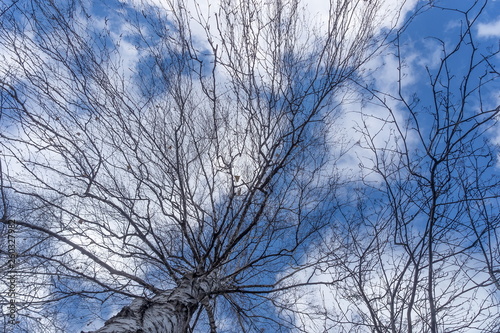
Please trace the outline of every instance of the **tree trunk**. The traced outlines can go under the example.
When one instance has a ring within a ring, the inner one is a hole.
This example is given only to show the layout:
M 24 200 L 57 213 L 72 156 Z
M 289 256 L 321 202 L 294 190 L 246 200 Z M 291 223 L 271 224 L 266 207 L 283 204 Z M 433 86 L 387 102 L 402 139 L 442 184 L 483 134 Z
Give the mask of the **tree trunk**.
M 193 314 L 198 308 L 202 301 L 207 295 L 212 284 L 207 283 L 197 278 L 193 278 L 185 277 L 177 287 L 157 295 L 150 299 L 139 298 L 133 301 L 129 306 L 125 306 L 119 313 L 107 321 L 103 327 L 95 331 L 86 333 L 186 333 Z

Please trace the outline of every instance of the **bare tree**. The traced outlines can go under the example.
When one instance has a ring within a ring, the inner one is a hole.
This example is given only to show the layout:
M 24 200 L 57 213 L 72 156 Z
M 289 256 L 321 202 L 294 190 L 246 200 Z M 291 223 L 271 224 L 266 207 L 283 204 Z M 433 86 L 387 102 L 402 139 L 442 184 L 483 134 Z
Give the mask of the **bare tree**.
M 136 5 L 99 1 L 62 3 L 33 0 L 15 2 L 2 12 L 0 47 L 4 55 L 1 67 L 2 120 L 1 147 L 3 158 L 2 191 L 9 191 L 23 209 L 8 209 L 2 220 L 15 219 L 18 227 L 34 235 L 37 246 L 26 245 L 24 253 L 33 276 L 45 278 L 33 302 L 55 313 L 55 322 L 65 330 L 76 329 L 64 315 L 87 320 L 84 304 L 99 304 L 105 310 L 96 314 L 110 318 L 98 332 L 118 332 L 261 331 L 267 328 L 278 333 L 301 325 L 271 309 L 277 292 L 300 286 L 281 283 L 309 265 L 302 260 L 306 250 L 331 223 L 335 193 L 339 186 L 329 153 L 325 128 L 334 119 L 339 101 L 335 94 L 386 41 L 377 28 L 385 18 L 377 12 L 379 1 L 331 1 L 327 18 L 315 27 L 300 1 L 221 1 L 218 8 L 182 1 L 164 1 L 162 7 L 152 4 Z M 281 278 L 278 273 L 292 267 L 292 272 Z
M 498 176 L 498 144 L 494 142 L 498 127 L 499 106 L 491 103 L 490 94 L 498 94 L 498 70 L 493 66 L 499 47 L 486 49 L 475 41 L 475 26 L 488 5 L 488 1 L 474 1 L 467 9 L 433 7 L 432 11 L 452 11 L 461 25 L 455 42 L 436 37 L 432 39 L 440 52 L 435 64 L 422 65 L 411 61 L 412 51 L 406 45 L 405 29 L 400 32 L 393 48 L 399 74 L 395 93 L 373 85 L 358 84 L 367 95 L 367 101 L 360 113 L 359 131 L 364 139 L 359 142 L 372 155 L 361 155 L 360 163 L 364 169 L 364 182 L 353 189 L 352 199 L 355 204 L 341 210 L 345 228 L 333 234 L 330 244 L 324 246 L 323 253 L 330 253 L 331 263 L 323 270 L 334 277 L 341 275 L 347 277 L 331 287 L 333 304 L 323 304 L 323 320 L 331 327 L 339 327 L 337 331 L 384 332 L 495 332 L 500 330 L 498 294 L 499 264 L 499 234 L 500 180 Z M 412 91 L 411 79 L 419 75 L 410 71 L 427 73 L 428 90 Z

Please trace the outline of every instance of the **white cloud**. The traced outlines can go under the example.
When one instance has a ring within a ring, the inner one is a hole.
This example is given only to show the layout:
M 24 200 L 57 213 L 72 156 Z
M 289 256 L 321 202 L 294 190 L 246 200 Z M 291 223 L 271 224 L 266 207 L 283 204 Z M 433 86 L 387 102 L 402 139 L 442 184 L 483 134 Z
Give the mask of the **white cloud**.
M 487 38 L 494 37 L 500 37 L 500 17 L 497 21 L 488 23 L 482 23 L 478 24 L 478 36 L 481 37 Z

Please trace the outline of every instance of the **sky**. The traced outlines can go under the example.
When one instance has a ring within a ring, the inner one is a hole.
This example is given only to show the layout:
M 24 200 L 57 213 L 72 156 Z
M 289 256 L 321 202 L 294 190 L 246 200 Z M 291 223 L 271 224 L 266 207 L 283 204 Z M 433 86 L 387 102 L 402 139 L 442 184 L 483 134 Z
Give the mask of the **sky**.
M 331 153 L 337 163 L 335 167 L 344 170 L 347 178 L 363 176 L 365 181 L 375 184 L 382 184 L 381 178 L 369 171 L 373 166 L 373 156 L 366 148 L 369 143 L 361 131 L 367 131 L 374 135 L 373 143 L 379 147 L 397 147 L 394 134 L 395 129 L 394 125 L 380 120 L 392 117 L 403 123 L 407 115 L 401 101 L 397 100 L 399 75 L 402 74 L 401 87 L 405 89 L 403 95 L 410 99 L 414 93 L 418 94 L 422 108 L 432 104 L 429 82 L 438 67 L 443 56 L 442 42 L 453 46 L 463 26 L 464 13 L 439 7 L 452 6 L 456 9 L 466 9 L 473 2 L 469 0 L 460 0 L 450 1 L 434 1 L 434 7 L 426 7 L 406 26 L 399 43 L 404 62 L 400 64 L 395 56 L 398 52 L 392 44 L 383 49 L 360 70 L 367 74 L 365 83 L 379 92 L 377 96 L 385 101 L 385 106 L 375 99 L 367 99 L 366 92 L 358 87 L 353 91 L 346 92 L 348 98 L 343 100 L 338 117 L 334 122 L 335 130 L 330 133 L 332 142 Z M 124 6 L 118 6 L 116 2 L 109 1 L 104 5 L 96 5 L 90 14 L 94 16 L 94 23 L 98 27 L 110 27 L 112 37 L 120 41 L 119 49 L 121 69 L 129 79 L 129 85 L 134 86 L 134 72 L 141 70 L 136 65 L 143 55 L 134 45 L 128 33 L 132 28 L 129 23 L 119 22 L 116 14 L 131 11 Z M 492 47 L 498 49 L 500 37 L 500 1 L 492 0 L 480 17 L 472 32 L 479 54 L 484 54 Z M 328 18 L 325 1 L 307 1 L 307 8 L 311 16 L 318 20 L 317 26 L 319 30 L 323 29 Z M 383 32 L 398 21 L 391 13 L 392 8 L 399 8 L 401 1 L 387 0 L 381 10 L 380 19 L 380 28 Z M 201 1 L 197 4 L 193 1 L 188 1 L 191 12 L 201 14 L 208 24 L 214 24 L 215 15 L 209 1 Z M 451 60 L 450 65 L 455 76 L 459 78 L 466 74 L 468 49 L 463 48 Z M 491 109 L 500 105 L 499 82 L 483 91 L 483 109 Z M 308 295 L 309 301 L 322 300 L 332 301 L 334 296 L 328 288 L 314 290 Z M 404 3 L 402 17 L 407 17 L 414 9 L 426 5 L 428 1 L 411 0 Z M 210 47 L 202 30 L 194 27 L 193 34 L 201 49 Z M 500 145 L 500 130 L 496 127 L 492 127 L 484 134 L 485 138 Z M 410 136 L 407 141 L 411 149 L 419 149 L 419 139 L 415 136 Z M 86 321 L 83 327 L 76 327 L 74 332 L 98 327 L 103 322 L 97 321 L 88 326 Z M 472 99 L 470 105 L 471 110 L 477 109 L 480 101 Z M 319 274 L 313 278 L 320 280 L 332 278 L 330 274 L 323 275 Z M 317 327 L 314 321 L 307 323 L 311 319 L 297 318 L 304 321 L 310 327 Z M 242 169 L 249 164 L 243 157 L 238 162 Z M 498 63 L 500 59 L 498 55 L 491 59 L 492 63 Z M 478 83 L 475 72 L 470 84 Z M 471 18 L 476 14 L 477 8 L 468 13 Z M 400 17 L 398 27 L 402 28 L 403 21 Z M 310 249 L 311 257 L 317 249 Z M 348 147 L 347 152 L 337 147 Z M 460 92 L 460 86 L 454 86 L 455 90 Z M 310 271 L 306 271 L 304 277 L 309 276 Z M 226 326 L 231 327 L 229 318 Z M 424 117 L 424 131 L 427 124 Z M 154 3 L 161 0 L 150 0 Z

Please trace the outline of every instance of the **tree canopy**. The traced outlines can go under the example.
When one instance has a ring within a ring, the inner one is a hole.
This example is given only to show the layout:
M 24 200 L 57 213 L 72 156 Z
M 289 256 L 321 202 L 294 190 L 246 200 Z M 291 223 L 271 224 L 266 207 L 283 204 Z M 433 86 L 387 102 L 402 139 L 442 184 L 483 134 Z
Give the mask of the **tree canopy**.
M 2 284 L 3 327 L 6 332 L 374 332 L 498 332 L 500 280 L 498 144 L 498 45 L 490 42 L 484 19 L 494 1 L 457 2 L 453 8 L 441 1 L 332 0 L 318 7 L 298 0 L 282 1 L 90 1 L 16 0 L 0 6 L 0 189 L 2 216 Z M 457 24 L 421 37 L 414 33 L 438 14 Z

